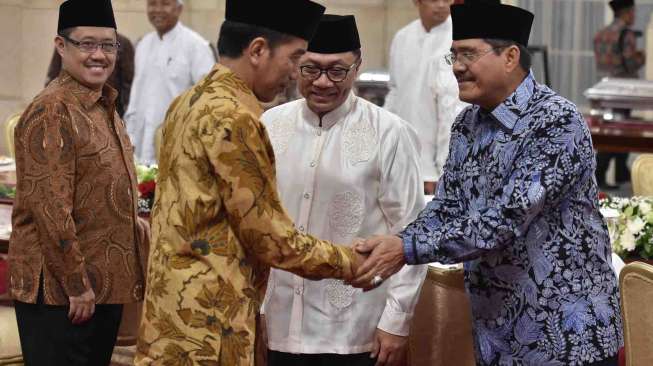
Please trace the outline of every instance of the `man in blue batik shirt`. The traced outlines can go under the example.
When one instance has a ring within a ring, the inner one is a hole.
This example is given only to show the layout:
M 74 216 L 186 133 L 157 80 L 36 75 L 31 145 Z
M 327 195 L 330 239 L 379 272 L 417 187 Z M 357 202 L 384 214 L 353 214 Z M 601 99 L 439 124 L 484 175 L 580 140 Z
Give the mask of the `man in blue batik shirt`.
M 476 357 L 478 365 L 617 365 L 616 355 L 623 342 L 617 281 L 612 269 L 609 237 L 598 208 L 594 153 L 589 131 L 575 105 L 536 81 L 530 71 L 530 57 L 526 48 L 534 15 L 517 7 L 485 2 L 452 6 L 453 45 L 448 59 L 458 80 L 461 100 L 473 104 L 459 115 L 453 126 L 449 155 L 436 197 L 412 224 L 397 236 L 373 237 L 357 247 L 362 252 L 373 251 L 353 282 L 357 287 L 372 288 L 407 264 L 464 262 L 467 291 L 471 299 Z

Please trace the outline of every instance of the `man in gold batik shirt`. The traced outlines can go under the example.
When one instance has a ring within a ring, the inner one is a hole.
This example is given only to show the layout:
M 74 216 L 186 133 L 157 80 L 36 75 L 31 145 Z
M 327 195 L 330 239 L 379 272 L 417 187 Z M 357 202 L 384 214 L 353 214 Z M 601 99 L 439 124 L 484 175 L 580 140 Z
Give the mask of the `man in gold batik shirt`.
M 307 0 L 264 2 L 252 0 L 227 0 L 226 5 L 226 20 L 221 27 L 218 45 L 221 61 L 203 80 L 175 100 L 168 111 L 164 127 L 155 205 L 152 220 L 152 238 L 145 304 L 135 360 L 137 365 L 253 365 L 256 319 L 270 267 L 284 269 L 305 277 L 351 279 L 360 259 L 350 248 L 335 246 L 305 234 L 305 228 L 295 228 L 281 204 L 277 193 L 273 151 L 266 131 L 259 119 L 262 111 L 258 101 L 270 101 L 297 76 L 299 57 L 303 54 L 324 10 L 322 6 Z

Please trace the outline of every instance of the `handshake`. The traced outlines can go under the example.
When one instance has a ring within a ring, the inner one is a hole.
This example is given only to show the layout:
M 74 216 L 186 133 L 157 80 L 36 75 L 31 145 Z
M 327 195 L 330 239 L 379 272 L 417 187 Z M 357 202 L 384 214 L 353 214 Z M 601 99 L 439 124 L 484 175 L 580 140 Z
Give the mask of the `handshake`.
M 347 280 L 346 283 L 354 287 L 360 288 L 369 291 L 379 286 L 388 278 L 400 270 L 406 264 L 403 248 L 403 242 L 399 237 L 392 235 L 384 235 L 371 237 L 367 239 L 361 239 L 355 240 L 352 244 L 354 255 L 354 264 L 353 262 L 354 273 L 353 278 Z

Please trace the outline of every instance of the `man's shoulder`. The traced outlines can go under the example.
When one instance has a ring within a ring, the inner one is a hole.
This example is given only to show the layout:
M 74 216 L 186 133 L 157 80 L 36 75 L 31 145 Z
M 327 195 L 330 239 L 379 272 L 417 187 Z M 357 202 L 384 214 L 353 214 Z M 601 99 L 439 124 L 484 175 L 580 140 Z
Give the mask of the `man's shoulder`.
M 140 38 L 137 42 L 137 48 L 143 47 L 145 45 L 153 41 L 154 39 L 158 37 L 158 36 L 155 30 L 151 32 L 147 33 Z
M 153 41 L 158 36 L 154 31 L 145 34 L 134 43 L 135 54 L 140 57 L 143 57 L 147 52 L 146 48 L 150 47 L 150 46 Z
M 582 114 L 579 110 L 575 103 L 560 95 L 547 87 L 543 87 L 547 89 L 538 90 L 534 97 L 534 102 L 527 112 L 531 119 L 532 128 L 541 129 L 548 129 L 552 127 L 559 127 L 564 125 L 571 126 L 575 126 L 572 130 L 579 128 L 587 128 L 587 125 Z
M 398 45 L 406 41 L 411 35 L 416 34 L 419 30 L 421 26 L 419 18 L 409 23 L 398 30 L 395 34 L 393 38 L 393 43 Z
M 184 35 L 185 41 L 193 42 L 196 45 L 204 45 L 208 46 L 209 42 L 203 37 L 198 33 L 192 29 L 180 23 L 179 25 L 180 27 L 180 33 Z
M 56 79 L 52 82 L 38 94 L 33 98 L 32 104 L 50 108 L 60 108 L 65 107 L 66 104 L 80 103 L 74 96 L 71 90 L 59 84 L 58 79 Z
M 212 92 L 202 92 L 197 89 L 201 85 L 195 85 L 174 99 L 169 108 L 167 118 L 183 118 L 187 123 L 209 130 L 216 129 L 231 129 L 239 125 L 245 124 L 249 124 L 253 121 L 258 120 L 258 114 L 249 107 L 247 103 L 218 88 L 214 88 Z
M 283 116 L 289 116 L 299 110 L 305 102 L 304 97 L 299 99 L 282 104 L 269 109 L 263 113 L 260 119 L 265 124 L 271 123 L 279 118 Z
M 618 22 L 614 22 L 600 29 L 595 35 L 595 39 L 603 40 L 607 40 L 613 38 L 619 34 L 623 31 L 628 29 L 626 25 Z
M 395 136 L 398 134 L 407 133 L 412 135 L 417 134 L 412 125 L 396 114 L 367 100 L 360 97 L 356 97 L 357 109 L 363 113 L 365 118 L 374 126 L 378 126 L 379 132 L 386 132 L 379 135 L 390 137 Z
M 537 90 L 533 97 L 535 102 L 534 107 L 534 111 L 548 112 L 557 115 L 569 115 L 571 114 L 580 115 L 577 105 L 568 99 L 562 96 L 548 87 L 547 86 L 539 85 Z
M 56 117 L 62 114 L 67 114 L 68 105 L 79 103 L 69 91 L 59 86 L 50 84 L 39 93 L 34 98 L 27 107 L 21 117 L 21 121 L 28 121 L 36 118 L 48 121 L 59 121 L 62 119 Z

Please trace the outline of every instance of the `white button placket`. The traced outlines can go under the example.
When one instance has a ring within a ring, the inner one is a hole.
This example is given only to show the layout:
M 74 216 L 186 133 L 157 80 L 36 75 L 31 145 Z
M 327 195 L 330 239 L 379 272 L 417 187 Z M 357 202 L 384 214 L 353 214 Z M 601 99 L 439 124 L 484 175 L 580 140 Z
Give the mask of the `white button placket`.
M 322 128 L 315 127 L 315 132 L 312 152 L 308 160 L 308 168 L 303 178 L 304 191 L 297 193 L 302 195 L 299 215 L 295 224 L 300 232 L 305 233 L 309 232 L 309 220 L 311 212 L 314 194 L 313 189 L 315 186 L 318 165 L 327 134 Z M 303 311 L 304 279 L 295 275 L 294 282 L 294 291 L 293 302 L 289 327 L 289 337 L 292 343 L 302 345 L 301 335 L 302 331 Z

